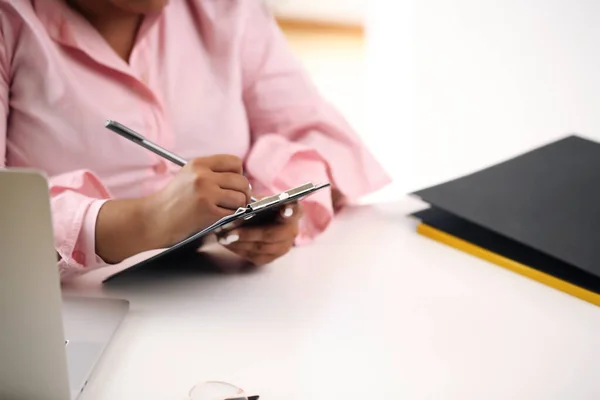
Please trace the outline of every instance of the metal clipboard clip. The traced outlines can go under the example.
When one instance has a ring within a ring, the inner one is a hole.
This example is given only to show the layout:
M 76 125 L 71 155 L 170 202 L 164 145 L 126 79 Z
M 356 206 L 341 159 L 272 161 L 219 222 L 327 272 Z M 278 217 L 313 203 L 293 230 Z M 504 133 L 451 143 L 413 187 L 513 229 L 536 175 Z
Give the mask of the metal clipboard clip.
M 313 192 L 331 185 L 327 183 L 327 184 L 316 185 L 312 183 L 307 183 L 280 193 L 276 195 L 270 196 L 249 204 L 247 208 L 253 215 L 258 212 L 264 209 L 269 208 L 292 201 L 299 199 Z
M 294 201 L 299 200 L 312 193 L 330 186 L 330 183 L 316 185 L 312 183 L 307 183 L 288 190 L 276 195 L 270 196 L 249 204 L 245 207 L 240 207 L 232 214 L 223 218 L 189 238 L 184 242 L 201 237 L 208 233 L 213 231 L 218 232 L 230 224 L 239 219 L 248 220 L 268 209 Z

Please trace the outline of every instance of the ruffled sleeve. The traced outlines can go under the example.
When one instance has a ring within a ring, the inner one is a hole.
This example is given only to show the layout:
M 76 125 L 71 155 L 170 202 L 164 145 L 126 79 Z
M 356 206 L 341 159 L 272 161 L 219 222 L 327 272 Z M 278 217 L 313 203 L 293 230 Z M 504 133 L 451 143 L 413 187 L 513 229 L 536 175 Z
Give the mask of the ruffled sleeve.
M 300 63 L 293 55 L 283 35 L 272 17 L 258 0 L 245 1 L 247 14 L 242 53 L 244 99 L 252 136 L 252 149 L 246 161 L 246 170 L 258 186 L 273 193 L 310 181 L 315 183 L 329 181 L 351 201 L 386 186 L 391 180 L 346 121 L 334 107 L 324 100 Z M 333 217 L 331 193 L 326 191 L 310 197 L 304 202 L 305 216 L 301 226 L 300 242 L 309 240 L 325 229 Z

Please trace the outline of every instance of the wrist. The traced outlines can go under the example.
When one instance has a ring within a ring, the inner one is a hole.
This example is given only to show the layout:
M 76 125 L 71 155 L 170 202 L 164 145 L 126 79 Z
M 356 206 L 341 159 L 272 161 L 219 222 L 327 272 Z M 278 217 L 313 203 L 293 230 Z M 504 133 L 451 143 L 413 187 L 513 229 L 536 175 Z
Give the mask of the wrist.
M 167 232 L 160 218 L 160 207 L 157 200 L 153 194 L 136 200 L 138 201 L 134 215 L 134 224 L 137 228 L 139 234 L 148 250 L 151 250 L 168 247 L 170 242 Z

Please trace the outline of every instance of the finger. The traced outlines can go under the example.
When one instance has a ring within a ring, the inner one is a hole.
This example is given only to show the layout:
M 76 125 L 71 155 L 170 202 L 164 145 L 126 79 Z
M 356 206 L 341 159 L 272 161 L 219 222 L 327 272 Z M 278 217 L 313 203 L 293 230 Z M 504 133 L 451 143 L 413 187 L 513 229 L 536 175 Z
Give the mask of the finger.
M 251 186 L 248 180 L 245 176 L 235 173 L 225 172 L 227 173 L 217 173 L 217 181 L 219 185 L 222 189 L 234 190 L 243 193 L 246 197 L 246 203 L 250 203 L 251 191 Z
M 277 221 L 281 222 L 286 223 L 293 219 L 293 220 L 297 220 L 301 215 L 301 208 L 297 202 L 292 202 L 294 203 L 289 203 L 284 206 L 280 209 L 280 214 Z
M 217 219 L 224 218 L 224 217 L 232 215 L 235 211 L 236 210 L 226 208 L 218 207 L 220 206 L 215 206 Z M 223 228 L 219 229 L 222 230 L 222 229 Z
M 335 189 L 332 189 L 332 201 L 333 207 L 335 211 L 338 211 L 343 208 L 347 205 L 347 199 L 343 193 L 337 189 L 333 188 Z
M 240 207 L 245 207 L 247 204 L 247 199 L 246 194 L 238 191 L 220 189 L 216 196 L 216 205 L 219 207 L 231 210 L 236 210 Z
M 284 254 L 278 255 L 268 255 L 255 253 L 253 252 L 242 251 L 240 252 L 234 252 L 251 263 L 256 266 L 263 266 L 272 262 Z
M 216 229 L 215 229 L 214 233 L 218 235 L 216 236 L 222 237 L 228 233 L 230 231 L 238 227 L 242 224 L 243 224 L 244 220 L 236 220 L 234 221 L 226 224 Z M 225 210 L 230 214 L 231 214 L 231 210 Z
M 278 258 L 277 256 L 261 255 L 252 255 L 252 254 L 245 257 L 246 259 L 256 266 L 259 267 L 269 264 L 276 260 Z
M 236 228 L 232 233 L 239 235 L 239 242 L 254 242 L 275 243 L 284 241 L 296 237 L 298 232 L 297 224 L 288 224 L 284 225 L 254 226 Z
M 280 240 L 276 241 L 265 242 L 261 240 L 262 236 L 257 235 L 250 237 L 247 232 L 250 228 L 242 227 L 244 228 L 239 228 L 229 231 L 222 231 L 217 233 L 218 240 L 220 244 L 228 246 L 235 244 L 235 248 L 248 250 L 253 248 L 258 244 L 274 244 L 286 241 L 285 237 Z M 256 239 L 254 240 L 248 240 L 250 239 Z
M 229 246 L 239 241 L 239 234 L 238 234 L 234 232 L 231 232 L 223 236 L 217 235 L 219 243 L 224 246 Z
M 226 237 L 219 241 L 229 249 L 235 252 L 244 252 L 265 255 L 273 255 L 278 256 L 287 253 L 293 246 L 293 240 L 289 240 L 281 242 L 275 243 L 253 242 L 243 242 L 235 241 L 231 243 L 228 242 L 229 238 Z
M 229 172 L 234 173 L 243 174 L 243 161 L 238 157 L 231 155 L 214 155 L 216 156 L 207 157 L 199 160 L 208 168 L 215 172 Z

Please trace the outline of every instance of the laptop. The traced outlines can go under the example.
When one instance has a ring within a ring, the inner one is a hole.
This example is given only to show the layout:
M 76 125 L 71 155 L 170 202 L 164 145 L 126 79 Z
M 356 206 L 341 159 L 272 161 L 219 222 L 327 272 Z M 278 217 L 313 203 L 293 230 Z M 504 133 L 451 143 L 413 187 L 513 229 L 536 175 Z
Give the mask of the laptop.
M 36 171 L 0 169 L 0 399 L 23 400 L 39 399 L 50 400 L 76 399 L 84 389 L 97 363 L 129 309 L 129 303 L 123 300 L 63 297 L 61 293 L 56 252 L 54 248 L 48 184 L 44 176 Z

